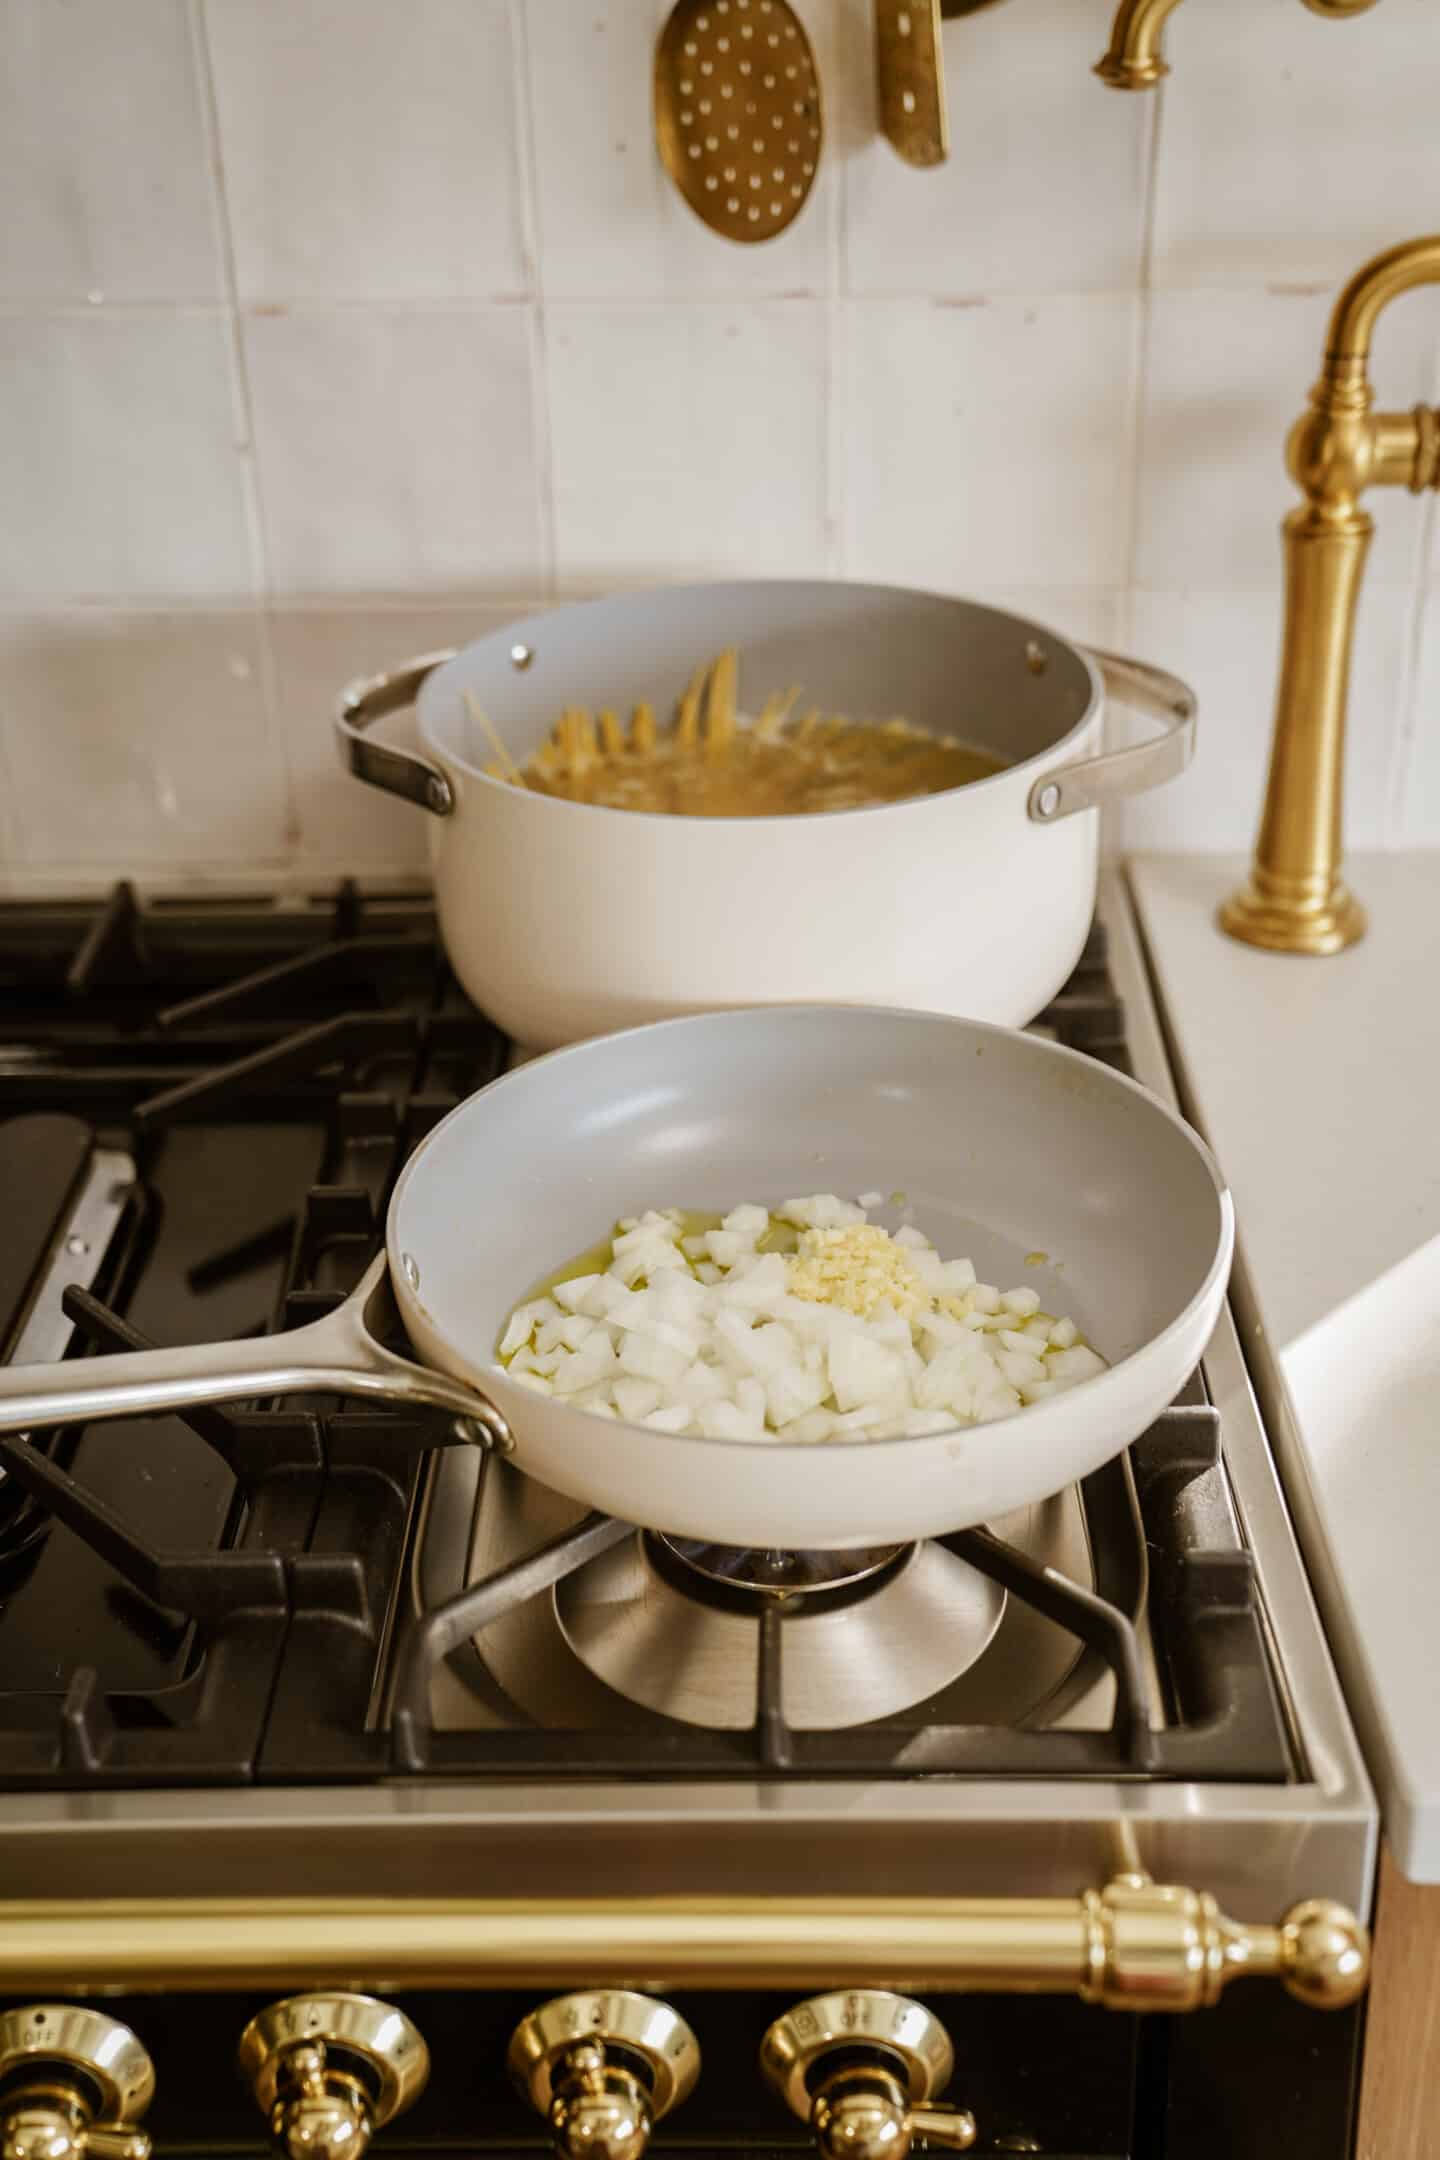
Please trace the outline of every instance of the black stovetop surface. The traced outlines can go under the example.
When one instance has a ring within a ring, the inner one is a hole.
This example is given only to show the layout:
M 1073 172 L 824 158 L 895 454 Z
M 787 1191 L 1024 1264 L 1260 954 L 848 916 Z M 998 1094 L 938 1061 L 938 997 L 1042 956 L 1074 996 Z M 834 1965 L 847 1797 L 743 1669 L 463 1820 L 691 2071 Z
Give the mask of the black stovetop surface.
M 1016 1732 L 907 1719 L 822 1735 L 789 1733 L 782 1714 L 782 1627 L 763 1648 L 754 1732 L 718 1735 L 686 1727 L 605 1735 L 429 1730 L 426 1674 L 456 1636 L 458 1601 L 416 1623 L 398 1597 L 427 1457 L 456 1436 L 443 1420 L 312 1399 L 106 1424 L 0 1444 L 0 1788 L 371 1779 L 382 1775 L 746 1776 L 1058 1773 L 1283 1778 L 1294 1774 L 1247 1553 L 1196 1550 L 1181 1496 L 1218 1459 L 1218 1425 L 1197 1378 L 1167 1420 L 1084 1489 L 1099 1593 L 1067 1592 L 976 1531 L 954 1544 L 1081 1639 L 1116 1676 L 1115 1715 L 1107 1732 Z M 426 896 L 366 900 L 352 887 L 304 902 L 139 902 L 123 885 L 104 903 L 0 905 L 0 1354 L 27 1358 L 158 1343 L 225 1339 L 301 1322 L 338 1304 L 380 1245 L 387 1197 L 406 1156 L 448 1110 L 503 1069 L 509 1045 L 459 992 L 443 960 Z M 1073 979 L 1040 1024 L 1125 1070 L 1124 1020 L 1098 928 Z M 1139 1673 L 1132 1554 L 1149 1551 L 1151 1617 L 1169 1713 L 1163 1733 L 1149 1731 Z M 103 1186 L 114 1233 L 76 1240 L 75 1206 Z M 56 1339 L 36 1344 L 36 1315 L 58 1279 L 70 1282 Z M 398 1662 L 400 1716 L 376 1715 L 389 1659 Z

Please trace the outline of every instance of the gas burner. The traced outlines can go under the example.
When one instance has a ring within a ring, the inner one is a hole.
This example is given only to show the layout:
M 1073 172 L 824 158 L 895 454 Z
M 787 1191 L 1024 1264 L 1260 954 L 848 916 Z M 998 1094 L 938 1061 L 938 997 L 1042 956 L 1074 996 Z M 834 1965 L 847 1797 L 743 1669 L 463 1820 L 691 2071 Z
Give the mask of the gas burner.
M 834 1552 L 729 1547 L 697 1540 L 655 1534 L 652 1539 L 656 1565 L 679 1574 L 681 1587 L 690 1586 L 703 1597 L 706 1584 L 740 1596 L 753 1592 L 761 1599 L 846 1592 L 866 1582 L 898 1560 L 909 1548 L 899 1545 Z M 752 1599 L 743 1609 L 758 1610 Z
M 588 1669 L 623 1697 L 684 1723 L 722 1730 L 744 1730 L 755 1718 L 761 1613 L 778 1605 L 784 1624 L 785 1715 L 792 1730 L 824 1731 L 886 1718 L 925 1700 L 970 1668 L 992 1641 L 1005 1608 L 1005 1592 L 964 1561 L 937 1543 L 838 1554 L 746 1552 L 638 1533 L 556 1585 L 555 1608 L 566 1641 Z

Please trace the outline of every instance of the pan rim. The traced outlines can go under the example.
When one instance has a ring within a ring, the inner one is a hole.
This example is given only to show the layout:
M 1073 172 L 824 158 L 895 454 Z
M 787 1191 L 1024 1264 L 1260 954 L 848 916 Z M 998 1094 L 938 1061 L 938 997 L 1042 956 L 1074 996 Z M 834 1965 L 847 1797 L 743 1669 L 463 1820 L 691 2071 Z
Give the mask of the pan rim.
M 622 818 L 656 825 L 752 832 L 772 828 L 784 833 L 803 825 L 917 810 L 957 797 L 997 790 L 1044 763 L 1080 748 L 1076 739 L 1103 714 L 1105 690 L 1098 666 L 1088 649 L 1045 624 L 965 595 L 890 583 L 842 579 L 773 578 L 701 581 L 647 587 L 577 599 L 529 614 L 471 641 L 440 664 L 422 686 L 417 703 L 418 732 L 426 752 L 472 784 L 484 787 L 508 799 L 593 818 Z M 716 818 L 578 802 L 565 797 L 533 794 L 493 775 L 440 739 L 433 718 L 434 707 L 465 657 L 492 643 L 521 640 L 535 627 L 581 610 L 650 597 L 758 590 L 813 588 L 895 596 L 967 607 L 1048 637 L 1078 661 L 1088 677 L 1090 694 L 1082 715 L 1064 734 L 1043 748 L 982 778 L 929 794 L 835 810 Z
M 501 1074 L 453 1107 L 414 1150 L 396 1182 L 386 1215 L 386 1245 L 395 1297 L 408 1330 L 412 1315 L 421 1315 L 427 1328 L 451 1348 L 455 1340 L 411 1287 L 403 1265 L 397 1225 L 407 1189 L 423 1158 L 472 1105 L 557 1059 L 577 1059 L 608 1044 L 655 1038 L 664 1033 L 760 1017 L 775 1019 L 793 1015 L 856 1015 L 928 1022 L 1008 1041 L 1021 1037 L 1037 1057 L 1052 1058 L 1134 1095 L 1179 1133 L 1197 1155 L 1213 1187 L 1219 1214 L 1217 1245 L 1200 1285 L 1168 1325 L 1101 1373 L 1062 1395 L 1030 1406 L 990 1425 L 956 1424 L 933 1432 L 854 1441 L 797 1442 L 774 1437 L 761 1441 L 661 1433 L 620 1418 L 601 1420 L 551 1397 L 542 1398 L 549 1407 L 599 1426 L 617 1427 L 636 1438 L 798 1460 L 830 1447 L 869 1451 L 946 1442 L 1022 1418 L 1037 1436 L 1051 1425 L 1069 1421 L 1069 1401 L 1083 1390 L 1118 1393 L 1118 1384 L 1134 1362 L 1183 1335 L 1228 1279 L 1234 1256 L 1235 1216 L 1232 1192 L 1209 1145 L 1184 1117 L 1140 1082 L 1097 1061 L 1084 1052 L 1014 1028 L 920 1009 L 825 1001 L 727 1007 L 673 1017 L 559 1046 Z M 521 1394 L 526 1392 L 492 1353 L 484 1360 L 462 1361 L 473 1384 L 483 1391 L 487 1378 L 498 1377 Z

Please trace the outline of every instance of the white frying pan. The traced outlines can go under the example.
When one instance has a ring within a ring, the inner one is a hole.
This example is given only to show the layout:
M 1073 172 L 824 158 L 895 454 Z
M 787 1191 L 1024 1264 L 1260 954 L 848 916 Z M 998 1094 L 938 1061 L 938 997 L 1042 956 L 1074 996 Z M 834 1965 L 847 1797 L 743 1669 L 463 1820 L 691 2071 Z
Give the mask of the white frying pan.
M 384 1277 L 381 1260 L 340 1312 L 305 1330 L 236 1344 L 113 1356 L 0 1371 L 0 1431 L 316 1388 L 437 1405 L 514 1444 L 514 1462 L 545 1485 L 634 1523 L 726 1544 L 835 1549 L 909 1540 L 979 1523 L 1051 1494 L 1123 1450 L 1175 1395 L 1203 1352 L 1223 1299 L 1233 1248 L 1233 1207 L 1213 1160 L 1188 1127 L 1142 1089 L 1075 1051 L 980 1023 L 863 1007 L 798 1006 L 688 1017 L 581 1044 L 516 1070 L 457 1107 L 417 1150 L 399 1180 L 387 1218 L 387 1259 L 400 1311 L 423 1366 L 381 1349 L 365 1327 L 364 1308 Z M 508 1311 L 537 1280 L 608 1232 L 617 1216 L 664 1204 L 711 1210 L 825 1190 L 849 1194 L 898 1190 L 946 1257 L 971 1256 L 983 1281 L 1036 1287 L 1046 1308 L 1071 1314 L 1111 1365 L 1106 1374 L 999 1423 L 889 1441 L 811 1446 L 677 1437 L 590 1416 L 510 1382 L 493 1352 Z

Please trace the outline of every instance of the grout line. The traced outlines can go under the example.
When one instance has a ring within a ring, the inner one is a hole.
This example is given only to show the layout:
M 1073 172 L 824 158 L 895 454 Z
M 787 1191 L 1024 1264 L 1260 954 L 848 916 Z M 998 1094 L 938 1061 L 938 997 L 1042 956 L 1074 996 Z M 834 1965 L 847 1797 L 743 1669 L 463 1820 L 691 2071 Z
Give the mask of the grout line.
M 415 893 L 432 883 L 423 862 L 381 857 L 359 863 L 352 857 L 309 852 L 301 858 L 291 850 L 284 855 L 192 858 L 149 863 L 138 869 L 133 855 L 111 859 L 57 859 L 0 866 L 0 900 L 76 899 L 110 891 L 120 878 L 134 882 L 141 896 L 185 900 L 203 895 L 276 898 L 312 894 L 358 872 L 376 894 Z
M 832 169 L 827 178 L 824 313 L 825 332 L 824 559 L 828 575 L 849 576 L 854 557 L 853 512 L 853 425 L 855 420 L 850 262 L 850 179 L 860 144 L 853 139 L 848 106 L 838 87 L 827 95 L 827 150 Z M 838 85 L 844 82 L 852 59 L 854 19 L 846 0 L 836 0 L 832 13 L 828 54 Z
M 28 866 L 29 858 L 23 839 L 25 824 L 18 814 L 20 806 L 6 745 L 5 710 L 0 706 L 0 866 L 12 871 Z
M 287 730 L 282 725 L 278 673 L 270 621 L 271 581 L 252 391 L 241 324 L 237 274 L 225 176 L 213 62 L 203 0 L 188 0 L 188 12 L 211 181 L 211 203 L 226 306 L 232 393 L 244 445 L 239 453 L 240 483 L 250 552 L 261 693 L 272 757 L 277 759 L 284 792 L 284 829 L 292 848 L 299 849 L 302 834 L 298 792 Z
M 499 613 L 505 620 L 545 605 L 541 591 L 480 592 L 439 588 L 431 589 L 374 591 L 339 589 L 327 592 L 277 594 L 269 609 L 275 617 L 300 616 L 451 613 L 468 610 Z M 200 618 L 253 621 L 257 612 L 253 597 L 238 602 L 213 595 L 147 593 L 142 597 L 122 593 L 77 601 L 68 596 L 27 598 L 23 603 L 0 604 L 0 623 L 97 621 L 116 616 L 137 622 L 163 622 Z
M 1146 406 L 1149 386 L 1153 306 L 1153 264 L 1160 151 L 1165 91 L 1163 81 L 1146 98 L 1142 152 L 1141 214 L 1136 283 L 1136 313 L 1132 384 L 1133 404 L 1128 499 L 1126 513 L 1125 590 L 1132 593 L 1138 584 Z
M 1390 762 L 1389 782 L 1382 818 L 1381 845 L 1388 849 L 1407 845 L 1407 814 L 1421 729 L 1420 696 L 1428 603 L 1432 608 L 1430 567 L 1435 558 L 1437 527 L 1440 522 L 1433 488 L 1422 499 L 1418 524 L 1415 570 L 1410 596 L 1402 678 L 1399 690 L 1399 716 Z M 1440 388 L 1440 346 L 1431 358 L 1431 394 Z
M 848 227 L 846 185 L 848 166 L 843 139 L 834 154 L 838 162 L 827 192 L 826 221 L 826 286 L 823 311 L 825 346 L 824 368 L 823 511 L 823 556 L 828 575 L 845 575 L 850 559 L 850 512 L 851 486 L 850 425 L 853 416 L 849 314 L 844 295 L 848 254 Z M 837 48 L 845 26 L 843 19 L 837 22 Z M 843 63 L 843 53 L 837 60 L 837 70 Z
M 227 310 L 224 297 L 197 295 L 172 299 L 90 300 L 64 296 L 0 297 L 0 320 L 73 322 L 83 320 L 121 322 L 132 320 L 203 320 L 216 318 Z
M 356 315 L 468 319 L 509 315 L 536 307 L 536 295 L 508 293 L 466 298 L 413 296 L 257 298 L 239 305 L 241 319 L 274 315 L 319 319 Z M 773 307 L 802 306 L 826 299 L 829 288 L 828 271 L 825 288 L 792 284 L 737 290 L 689 290 L 680 284 L 662 294 L 571 293 L 551 295 L 547 307 L 571 310 L 620 311 L 627 314 L 696 309 L 717 312 L 741 306 Z M 843 294 L 858 308 L 878 309 L 919 304 L 937 307 L 1001 306 L 1065 300 L 1134 299 L 1137 286 L 997 286 L 969 289 L 956 286 L 864 289 Z M 58 300 L 0 300 L 0 320 L 120 322 L 149 319 L 212 319 L 229 311 L 225 299 L 87 304 Z M 1262 282 L 1235 279 L 1222 286 L 1171 288 L 1180 291 L 1247 297 L 1270 289 Z
M 1139 566 L 1145 425 L 1151 354 L 1153 261 L 1164 83 L 1145 95 L 1142 121 L 1139 243 L 1134 292 L 1136 304 L 1131 383 L 1132 406 L 1125 513 L 1124 579 L 1118 591 L 1116 631 L 1123 651 L 1135 650 L 1136 595 Z M 1125 852 L 1130 821 L 1128 805 L 1122 800 L 1111 806 L 1102 822 L 1102 846 L 1107 853 Z M 1103 748 L 1121 748 L 1132 739 L 1127 722 L 1107 709 Z
M 553 436 L 549 380 L 545 282 L 543 274 L 543 235 L 538 185 L 532 77 L 525 0 L 508 0 L 512 62 L 512 95 L 515 117 L 515 180 L 521 227 L 521 242 L 532 289 L 528 312 L 532 419 L 541 580 L 546 597 L 553 600 L 558 588 L 558 560 L 555 505 Z
M 1402 679 L 1399 689 L 1399 717 L 1391 753 L 1389 779 L 1382 815 L 1381 845 L 1387 849 L 1406 845 L 1406 816 L 1420 734 L 1420 700 L 1427 603 L 1432 606 L 1430 569 L 1435 557 L 1438 523 L 1435 493 L 1432 489 L 1421 499 L 1413 582 L 1411 588 Z M 1422 395 L 1428 402 L 1440 398 L 1440 340 L 1430 348 L 1426 382 L 1422 382 Z

